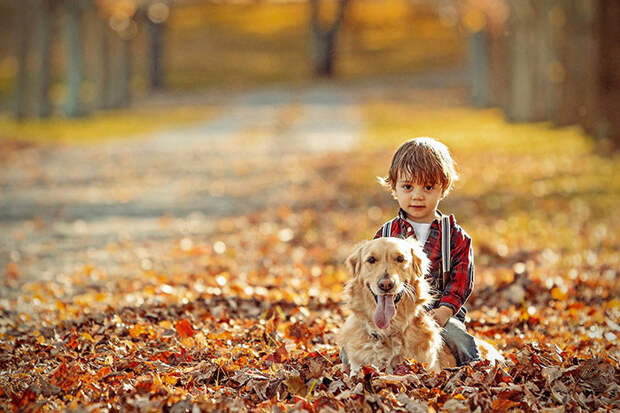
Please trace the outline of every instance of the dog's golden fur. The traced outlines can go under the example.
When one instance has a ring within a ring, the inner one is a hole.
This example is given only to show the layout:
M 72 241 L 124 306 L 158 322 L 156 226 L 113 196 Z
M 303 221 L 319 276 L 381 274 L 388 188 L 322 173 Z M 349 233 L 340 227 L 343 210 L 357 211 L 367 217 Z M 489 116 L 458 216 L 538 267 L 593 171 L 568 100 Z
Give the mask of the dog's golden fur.
M 357 371 L 362 365 L 373 365 L 388 372 L 404 359 L 413 359 L 427 364 L 428 368 L 435 371 L 443 368 L 456 366 L 456 361 L 449 349 L 444 344 L 440 334 L 441 328 L 423 306 L 431 301 L 430 287 L 425 278 L 429 265 L 428 259 L 416 241 L 393 238 L 381 238 L 360 243 L 346 261 L 353 277 L 346 285 L 345 292 L 348 297 L 348 307 L 351 312 L 340 331 L 337 340 L 344 350 L 349 361 L 352 371 Z M 382 280 L 390 280 L 393 287 L 387 292 L 381 289 L 378 283 Z M 486 355 L 489 344 L 484 342 L 479 346 L 483 357 Z M 394 312 L 391 302 L 402 292 Z M 390 311 L 385 310 L 385 306 L 392 307 Z

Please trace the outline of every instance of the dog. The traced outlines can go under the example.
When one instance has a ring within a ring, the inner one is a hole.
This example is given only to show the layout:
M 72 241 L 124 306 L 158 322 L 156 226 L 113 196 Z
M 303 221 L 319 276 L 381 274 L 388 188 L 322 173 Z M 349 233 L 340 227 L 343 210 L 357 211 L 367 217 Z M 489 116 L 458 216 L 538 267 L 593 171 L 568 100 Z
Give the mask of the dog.
M 386 237 L 360 243 L 345 262 L 353 276 L 345 286 L 345 294 L 348 299 L 348 308 L 351 313 L 338 333 L 337 342 L 343 349 L 353 374 L 365 365 L 372 365 L 389 373 L 405 359 L 413 359 L 426 364 L 427 368 L 436 372 L 443 368 L 456 367 L 456 360 L 441 338 L 441 328 L 426 308 L 432 301 L 431 289 L 425 276 L 428 272 L 430 263 L 418 242 L 413 239 L 405 239 Z M 476 339 L 482 357 L 494 361 L 501 360 L 502 356 L 489 343 Z

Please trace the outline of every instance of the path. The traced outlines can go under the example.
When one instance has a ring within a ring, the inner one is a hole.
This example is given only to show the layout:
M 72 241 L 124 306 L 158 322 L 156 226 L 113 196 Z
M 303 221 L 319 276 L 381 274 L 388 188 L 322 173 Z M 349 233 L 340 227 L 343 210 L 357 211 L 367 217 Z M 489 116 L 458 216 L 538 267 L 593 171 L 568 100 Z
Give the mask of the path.
M 198 234 L 204 236 L 213 230 L 214 217 L 241 214 L 270 204 L 273 193 L 282 193 L 290 181 L 284 170 L 279 181 L 268 180 L 281 159 L 306 153 L 345 150 L 355 144 L 361 134 L 361 119 L 352 97 L 343 90 L 329 87 L 293 91 L 270 89 L 234 97 L 223 103 L 218 119 L 190 126 L 165 130 L 147 137 L 84 147 L 47 147 L 23 150 L 17 159 L 9 160 L 0 174 L 0 268 L 3 272 L 10 262 L 17 262 L 20 280 L 47 279 L 76 271 L 87 263 L 110 273 L 125 271 L 130 263 L 141 262 L 149 268 L 158 252 L 158 243 Z M 252 192 L 250 185 L 259 185 L 262 190 L 251 197 L 245 195 Z

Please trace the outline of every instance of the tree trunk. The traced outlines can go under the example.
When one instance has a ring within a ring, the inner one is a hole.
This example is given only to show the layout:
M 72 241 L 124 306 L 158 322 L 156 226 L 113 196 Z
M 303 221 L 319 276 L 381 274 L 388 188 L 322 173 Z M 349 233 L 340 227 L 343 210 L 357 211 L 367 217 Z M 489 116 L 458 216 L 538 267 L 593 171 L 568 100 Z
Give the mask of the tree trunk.
M 312 58 L 315 75 L 322 77 L 332 77 L 334 73 L 334 63 L 336 52 L 336 42 L 338 33 L 343 23 L 345 10 L 349 0 L 339 0 L 337 14 L 335 19 L 332 24 L 325 29 L 321 28 L 319 13 L 319 0 L 311 0 L 310 4 L 311 8 L 311 32 Z
M 489 94 L 489 105 L 504 108 L 508 105 L 506 104 L 510 85 L 508 54 L 509 39 L 507 34 L 508 22 L 496 22 L 488 27 L 489 41 L 489 56 L 487 60 L 489 64 L 489 75 L 490 83 L 488 88 Z
M 65 111 L 68 117 L 76 117 L 81 116 L 85 113 L 81 104 L 80 96 L 83 77 L 82 70 L 82 54 L 80 38 L 81 30 L 81 6 L 78 0 L 70 0 L 65 3 L 65 29 L 66 43 L 67 65 L 67 75 L 66 79 L 67 85 L 67 98 Z
M 97 53 L 99 62 L 97 75 L 99 80 L 98 79 L 97 108 L 100 109 L 109 109 L 111 105 L 110 82 L 110 49 L 109 40 L 110 32 L 107 20 L 103 17 L 97 18 L 98 24 L 98 33 L 99 37 Z
M 160 89 L 163 85 L 163 37 L 164 27 L 163 23 L 156 23 L 147 18 L 148 31 L 149 35 L 149 70 L 150 86 L 151 90 L 155 90 Z
M 39 12 L 38 43 L 39 53 L 38 87 L 37 106 L 37 116 L 40 118 L 46 118 L 50 116 L 51 112 L 51 106 L 49 94 L 51 83 L 51 49 L 53 34 L 53 22 L 55 14 L 56 4 L 56 0 L 42 0 Z
M 471 78 L 471 96 L 473 103 L 476 107 L 485 107 L 490 104 L 489 93 L 489 86 L 490 82 L 488 69 L 489 65 L 488 60 L 489 53 L 488 46 L 488 38 L 486 30 L 481 30 L 469 33 L 469 62 Z
M 27 65 L 28 53 L 30 45 L 29 38 L 29 25 L 31 6 L 30 1 L 23 0 L 18 2 L 17 11 L 16 27 L 17 31 L 16 47 L 17 69 L 15 87 L 15 92 L 14 115 L 17 120 L 22 120 L 26 115 L 26 96 L 27 70 Z
M 595 128 L 596 135 L 603 138 L 608 138 L 615 144 L 616 148 L 620 147 L 620 111 L 620 45 L 617 40 L 620 36 L 620 3 L 616 0 L 601 0 L 599 15 L 600 26 L 599 45 L 600 78 L 599 82 L 600 93 L 599 104 L 602 114 Z
M 117 107 L 126 107 L 130 104 L 131 96 L 130 90 L 131 76 L 131 39 L 121 39 L 120 65 L 119 82 L 119 91 Z
M 539 0 L 532 5 L 535 15 L 535 43 L 533 47 L 535 51 L 535 60 L 531 63 L 535 71 L 533 88 L 536 94 L 532 103 L 532 120 L 544 120 L 551 119 L 559 109 L 558 93 L 563 87 L 565 79 L 563 74 L 565 70 L 561 55 L 564 49 L 563 39 L 556 39 L 557 35 L 565 31 L 565 24 L 561 17 L 562 13 L 561 7 L 558 3 L 563 0 Z
M 589 62 L 582 60 L 587 54 L 581 38 L 586 34 L 582 32 L 582 24 L 576 10 L 575 0 L 564 0 L 553 9 L 557 15 L 561 17 L 562 24 L 555 27 L 559 52 L 559 57 L 558 61 L 562 78 L 556 81 L 559 88 L 554 106 L 554 110 L 550 117 L 554 124 L 561 126 L 578 123 L 578 108 L 583 102 L 583 96 L 580 92 L 581 84 L 584 80 L 582 70 Z M 552 82 L 556 79 L 551 78 Z
M 522 122 L 538 120 L 532 104 L 536 95 L 535 85 L 536 73 L 536 43 L 534 17 L 534 10 L 529 1 L 519 0 L 510 0 L 510 24 L 512 31 L 509 43 L 509 57 L 511 65 L 510 91 L 506 111 L 507 116 L 511 121 Z
M 588 133 L 593 134 L 593 127 L 598 111 L 597 106 L 597 102 L 599 98 L 598 77 L 600 70 L 600 61 L 599 51 L 597 47 L 598 42 L 597 25 L 597 16 L 600 5 L 598 0 L 587 0 L 588 15 L 584 29 L 587 34 L 585 41 L 586 54 L 582 57 L 587 63 L 587 68 L 583 82 L 583 104 L 579 110 L 579 119 L 581 124 Z

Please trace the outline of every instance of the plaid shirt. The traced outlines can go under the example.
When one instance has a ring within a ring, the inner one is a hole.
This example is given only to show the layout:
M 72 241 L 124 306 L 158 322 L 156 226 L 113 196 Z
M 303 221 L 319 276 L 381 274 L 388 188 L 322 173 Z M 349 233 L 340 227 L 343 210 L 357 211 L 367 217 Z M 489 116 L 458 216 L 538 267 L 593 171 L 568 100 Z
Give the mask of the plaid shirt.
M 435 306 L 444 305 L 450 307 L 458 318 L 463 320 L 466 312 L 463 306 L 472 292 L 474 281 L 474 261 L 472 243 L 471 239 L 463 229 L 456 224 L 454 215 L 450 215 L 451 239 L 450 257 L 451 267 L 448 280 L 441 297 Z M 441 273 L 441 219 L 435 219 L 431 225 L 427 239 L 423 249 L 431 262 L 430 276 L 432 285 L 438 289 Z M 416 237 L 415 230 L 411 224 L 406 220 L 406 212 L 401 209 L 398 216 L 387 222 L 378 230 L 374 238 L 385 236 L 383 232 L 385 226 L 388 236 L 403 238 Z

